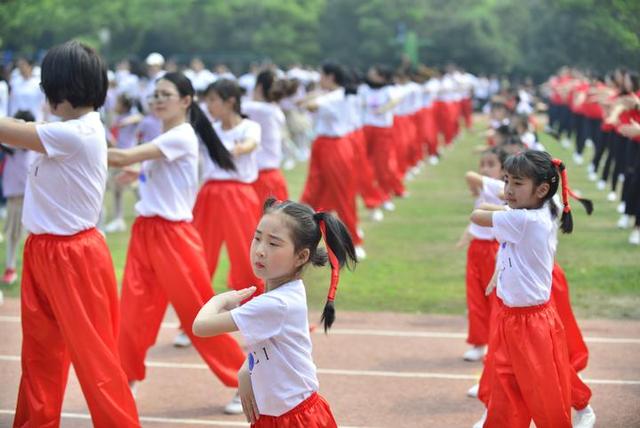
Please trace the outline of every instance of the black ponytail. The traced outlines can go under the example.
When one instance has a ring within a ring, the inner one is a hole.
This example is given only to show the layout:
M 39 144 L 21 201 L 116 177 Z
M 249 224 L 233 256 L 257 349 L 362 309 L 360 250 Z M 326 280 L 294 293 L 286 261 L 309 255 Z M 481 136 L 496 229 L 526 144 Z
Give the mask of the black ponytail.
M 206 147 L 210 157 L 217 165 L 226 170 L 236 171 L 236 167 L 231 154 L 222 143 L 209 120 L 197 103 L 193 102 L 190 108 L 190 122 Z

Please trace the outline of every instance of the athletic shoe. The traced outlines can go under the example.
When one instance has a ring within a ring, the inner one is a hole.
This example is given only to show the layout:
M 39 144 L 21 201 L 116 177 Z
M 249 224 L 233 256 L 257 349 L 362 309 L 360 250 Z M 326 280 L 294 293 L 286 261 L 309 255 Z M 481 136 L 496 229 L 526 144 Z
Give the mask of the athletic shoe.
M 380 222 L 384 219 L 384 215 L 383 211 L 379 208 L 375 208 L 370 211 L 370 219 L 375 222 Z
M 238 393 L 236 393 L 230 402 L 225 406 L 224 411 L 225 414 L 235 415 L 242 414 L 243 412 L 241 399 Z
M 622 173 L 618 175 L 618 180 L 620 183 L 624 183 L 625 179 L 625 175 Z
M 180 331 L 175 337 L 173 341 L 173 346 L 179 348 L 184 348 L 189 347 L 191 346 L 191 342 L 189 337 L 188 337 L 184 331 Z
M 486 346 L 475 346 L 470 349 L 463 355 L 463 359 L 466 361 L 472 361 L 470 362 L 480 361 L 482 360 L 486 353 Z
M 469 397 L 474 398 L 478 398 L 479 384 L 476 384 L 469 388 L 466 394 Z
M 487 418 L 487 410 L 485 409 L 483 414 L 481 418 L 473 425 L 473 428 L 483 428 L 485 422 Z
M 104 231 L 107 233 L 123 232 L 126 231 L 126 224 L 122 218 L 117 218 L 112 221 L 104 227 Z
M 16 282 L 18 277 L 18 276 L 15 269 L 7 268 L 4 273 L 2 277 L 2 282 L 6 284 L 12 284 Z
M 590 139 L 586 139 L 585 142 L 585 147 L 589 148 L 593 148 L 594 146 L 594 144 L 592 140 Z
M 433 166 L 438 165 L 439 163 L 439 157 L 436 155 L 431 155 L 429 158 L 429 164 Z
M 588 180 L 594 182 L 598 179 L 597 173 L 595 172 L 589 172 L 588 175 Z
M 595 167 L 593 163 L 589 163 L 588 167 L 587 168 L 588 173 L 590 174 L 595 172 Z
M 616 192 L 612 191 L 607 195 L 607 200 L 611 202 L 615 202 L 617 198 L 617 196 Z
M 561 144 L 563 148 L 568 149 L 571 147 L 571 140 L 570 140 L 566 137 L 561 140 Z
M 616 209 L 619 214 L 624 214 L 626 209 L 626 204 L 623 200 L 617 207 Z
M 388 200 L 389 201 L 384 202 L 382 208 L 383 206 L 383 209 L 390 212 L 395 210 L 395 205 L 392 201 Z
M 355 253 L 358 261 L 361 261 L 366 259 L 366 253 L 363 247 L 361 246 L 355 246 Z
M 596 417 L 595 413 L 590 405 L 587 405 L 583 410 L 577 410 L 572 424 L 573 428 L 590 428 L 594 427 L 596 421 Z
M 412 170 L 410 170 L 406 172 L 405 177 L 404 176 L 405 181 L 413 181 L 414 179 L 415 178 L 413 173 Z
M 628 215 L 624 214 L 618 219 L 617 226 L 620 229 L 625 229 L 629 227 L 630 225 L 630 219 Z
M 295 168 L 295 161 L 292 159 L 286 159 L 283 165 L 283 169 L 287 171 L 292 170 Z
M 639 228 L 635 228 L 631 233 L 629 237 L 628 242 L 633 245 L 640 245 L 640 230 Z
M 573 154 L 573 161 L 578 165 L 582 165 L 584 161 L 584 159 L 582 155 L 576 152 L 576 153 Z

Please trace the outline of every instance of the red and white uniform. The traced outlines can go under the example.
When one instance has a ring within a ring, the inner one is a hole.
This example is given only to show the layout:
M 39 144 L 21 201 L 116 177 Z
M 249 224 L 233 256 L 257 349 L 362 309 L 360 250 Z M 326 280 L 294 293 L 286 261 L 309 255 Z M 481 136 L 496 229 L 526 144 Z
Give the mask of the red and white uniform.
M 122 314 L 119 346 L 123 367 L 129 380 L 142 380 L 145 376 L 144 360 L 148 350 L 155 342 L 167 305 L 171 303 L 194 346 L 212 370 L 226 386 L 237 387 L 237 372 L 243 361 L 242 350 L 230 335 L 221 335 L 209 338 L 200 338 L 193 335 L 190 328 L 199 310 L 213 295 L 202 243 L 199 235 L 191 223 L 191 212 L 198 186 L 198 139 L 190 123 L 184 123 L 162 134 L 151 142 L 163 153 L 164 157 L 143 162 L 140 178 L 140 199 L 135 208 L 139 215 L 133 225 L 122 284 L 121 309 Z
M 335 211 L 348 229 L 356 245 L 360 244 L 361 240 L 357 233 L 357 215 L 355 198 L 357 190 L 357 179 L 353 171 L 355 155 L 353 142 L 347 138 L 352 127 L 348 120 L 349 103 L 346 98 L 343 89 L 339 88 L 324 95 L 315 100 L 318 107 L 315 117 L 315 131 L 317 136 L 312 145 L 312 150 L 308 174 L 301 199 L 301 201 L 308 204 L 318 211 Z
M 330 409 L 325 400 L 317 394 L 319 385 L 312 357 L 312 345 L 309 330 L 306 294 L 302 280 L 295 280 L 255 298 L 230 312 L 248 347 L 248 363 L 253 391 L 260 416 L 254 427 L 337 427 Z
M 107 178 L 107 149 L 104 127 L 97 112 L 91 112 L 75 120 L 37 125 L 36 130 L 46 153 L 38 155 L 30 170 L 26 186 L 23 219 L 24 226 L 31 232 L 25 245 L 21 292 L 22 344 L 22 375 L 18 397 L 14 426 L 58 426 L 69 366 L 72 361 L 86 399 L 94 427 L 139 427 L 137 411 L 119 360 L 117 344 L 119 314 L 116 281 L 110 254 L 104 238 L 94 229 L 99 216 Z
M 468 313 L 468 328 L 467 343 L 476 346 L 487 345 L 489 340 L 491 312 L 495 295 L 486 296 L 485 291 L 494 273 L 498 248 L 498 244 L 493 233 L 492 228 L 479 226 L 472 222 L 469 227 L 469 232 L 473 237 L 467 250 L 466 284 L 467 309 Z M 504 188 L 504 181 L 486 177 L 482 178 L 483 185 L 475 204 L 476 209 L 483 203 L 499 205 L 505 204 L 499 197 Z
M 574 373 L 570 365 L 564 329 L 554 306 L 549 304 L 556 242 L 555 227 L 548 206 L 530 210 L 520 209 L 493 213 L 493 231 L 500 244 L 497 266 L 498 271 L 497 295 L 504 304 L 497 315 L 489 346 L 492 351 L 492 380 L 485 427 L 511 426 L 515 427 L 528 426 L 533 418 L 537 427 L 571 427 L 571 377 Z
M 193 223 L 203 240 L 207 264 L 210 276 L 214 276 L 223 242 L 228 252 L 231 266 L 227 283 L 231 288 L 239 290 L 254 285 L 258 287 L 257 295 L 263 291 L 263 283 L 254 275 L 249 257 L 251 240 L 260 217 L 262 206 L 252 184 L 258 179 L 258 169 L 256 152 L 259 148 L 249 153 L 234 157 L 236 171 L 226 171 L 213 162 L 206 148 L 201 145 L 204 184 L 198 193 L 193 212 Z M 259 143 L 261 139 L 261 130 L 259 124 L 248 119 L 244 119 L 232 129 L 224 130 L 219 122 L 214 123 L 214 129 L 227 150 L 231 151 L 235 144 L 249 139 Z
M 283 130 L 286 125 L 286 119 L 283 112 L 277 104 L 257 101 L 243 101 L 241 110 L 252 120 L 258 123 L 261 129 L 261 135 L 260 146 L 257 151 L 256 155 L 259 173 L 258 177 L 253 184 L 261 204 L 271 195 L 280 200 L 288 200 L 287 182 L 279 168 L 282 161 L 282 154 Z

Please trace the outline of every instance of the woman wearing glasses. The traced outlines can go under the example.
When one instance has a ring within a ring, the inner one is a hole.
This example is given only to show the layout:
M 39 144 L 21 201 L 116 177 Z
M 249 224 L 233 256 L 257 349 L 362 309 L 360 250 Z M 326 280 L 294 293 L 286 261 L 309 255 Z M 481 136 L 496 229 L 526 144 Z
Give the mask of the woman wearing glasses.
M 119 178 L 123 182 L 140 179 L 140 200 L 135 207 L 138 215 L 132 228 L 122 286 L 121 305 L 121 328 L 119 347 L 123 367 L 134 392 L 136 383 L 145 377 L 145 354 L 154 343 L 168 303 L 172 304 L 183 326 L 191 326 L 198 311 L 213 295 L 201 238 L 191 223 L 193 206 L 198 188 L 198 136 L 204 142 L 212 162 L 226 170 L 234 170 L 234 165 L 230 154 L 221 143 L 209 121 L 194 100 L 194 90 L 189 80 L 181 73 L 168 73 L 157 81 L 153 105 L 154 113 L 162 121 L 163 133 L 151 141 L 128 149 L 110 149 L 108 155 L 109 165 L 126 168 Z M 243 352 L 235 340 L 229 335 L 203 339 L 193 336 L 190 327 L 185 331 L 198 352 L 216 375 L 226 386 L 237 387 L 237 372 L 244 360 Z M 142 162 L 141 171 L 133 170 L 129 166 Z

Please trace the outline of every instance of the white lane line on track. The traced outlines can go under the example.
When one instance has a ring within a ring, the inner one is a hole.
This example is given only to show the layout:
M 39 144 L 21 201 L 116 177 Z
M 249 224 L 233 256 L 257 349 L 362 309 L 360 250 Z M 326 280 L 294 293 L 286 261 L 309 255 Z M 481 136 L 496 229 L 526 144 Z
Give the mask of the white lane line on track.
M 337 328 L 331 330 L 330 335 L 365 336 L 396 337 L 417 338 L 452 339 L 466 339 L 466 333 L 446 332 L 414 331 L 378 330 L 364 329 L 341 329 Z M 584 337 L 585 341 L 589 343 L 626 344 L 640 344 L 640 338 L 622 337 Z M 0 316 L 0 322 L 19 323 L 21 317 L 13 316 Z M 176 329 L 181 325 L 176 322 L 162 322 L 161 327 L 167 329 Z M 319 328 L 314 334 L 324 334 Z
M 248 427 L 249 425 L 243 422 L 217 420 L 207 419 L 185 418 L 168 418 L 162 417 L 140 416 L 139 418 L 141 422 L 153 423 L 170 424 L 198 425 L 209 426 L 238 427 Z M 73 419 L 90 420 L 90 414 L 63 412 L 61 413 L 62 419 Z M 0 409 L 0 414 L 9 415 L 15 415 L 15 410 Z M 367 428 L 365 427 L 345 426 L 341 426 L 341 428 Z
M 348 376 L 373 377 L 404 378 L 423 379 L 458 380 L 478 380 L 479 376 L 471 374 L 460 374 L 429 372 L 408 372 L 364 370 L 327 369 L 319 368 L 317 370 L 318 374 Z M 159 368 L 209 370 L 208 366 L 202 363 L 179 363 L 155 361 L 147 360 L 146 363 L 147 367 Z M 640 380 L 598 379 L 582 379 L 589 384 L 616 385 L 640 385 Z M 21 357 L 13 355 L 0 355 L 0 361 L 6 361 L 19 362 Z

